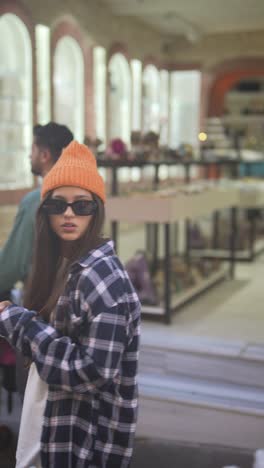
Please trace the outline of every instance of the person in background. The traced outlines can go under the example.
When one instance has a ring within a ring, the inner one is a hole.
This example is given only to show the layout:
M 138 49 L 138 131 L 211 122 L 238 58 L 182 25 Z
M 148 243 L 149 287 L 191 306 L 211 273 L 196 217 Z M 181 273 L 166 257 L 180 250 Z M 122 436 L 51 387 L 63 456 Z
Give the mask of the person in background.
M 32 270 L 25 297 L 25 308 L 11 304 L 7 301 L 0 303 L 0 334 L 11 341 L 31 362 L 24 401 L 18 443 L 16 468 L 24 468 L 32 465 L 44 468 L 56 467 L 71 468 L 125 468 L 129 466 L 132 454 L 136 423 L 138 399 L 137 378 L 140 325 L 140 302 L 126 271 L 113 249 L 113 242 L 102 235 L 106 199 L 104 182 L 98 171 L 94 155 L 86 146 L 73 141 L 63 152 L 61 157 L 44 179 L 42 189 L 42 201 L 37 213 L 36 242 Z
M 20 203 L 13 227 L 7 240 L 0 252 L 0 300 L 10 299 L 10 293 L 15 283 L 19 281 L 23 282 L 28 275 L 31 263 L 34 234 L 35 215 L 40 201 L 40 187 L 26 194 Z M 44 177 L 55 163 L 59 157 L 63 148 L 67 146 L 73 139 L 73 135 L 67 127 L 53 122 L 43 125 L 36 125 L 33 129 L 33 140 L 30 159 L 31 161 L 31 170 L 34 175 Z
M 40 188 L 38 187 L 26 195 L 20 203 L 13 227 L 7 240 L 0 252 L 0 300 L 7 300 L 11 299 L 11 290 L 17 281 L 25 282 L 31 266 L 36 212 L 40 202 Z M 51 122 L 45 125 L 36 125 L 33 129 L 33 140 L 30 159 L 31 161 L 31 170 L 34 175 L 44 177 L 56 162 L 62 151 L 73 139 L 73 134 L 65 125 L 61 125 L 54 122 Z M 28 373 L 24 367 L 24 362 L 18 352 L 16 356 L 14 352 L 7 343 L 0 339 L 0 368 L 3 372 L 4 387 L 9 392 L 13 392 L 17 389 L 22 398 Z M 17 365 L 6 365 L 7 360 L 5 356 L 12 356 Z M 9 401 L 10 411 L 12 408 L 12 401 L 10 394 Z

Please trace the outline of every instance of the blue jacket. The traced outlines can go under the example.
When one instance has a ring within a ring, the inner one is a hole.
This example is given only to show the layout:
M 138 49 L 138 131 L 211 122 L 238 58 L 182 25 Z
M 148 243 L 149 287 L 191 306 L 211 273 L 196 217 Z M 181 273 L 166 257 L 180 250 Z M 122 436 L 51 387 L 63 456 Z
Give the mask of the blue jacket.
M 6 243 L 0 251 L 0 294 L 10 290 L 17 281 L 24 281 L 28 274 L 31 264 L 34 239 L 34 231 L 36 212 L 40 202 L 40 190 L 39 188 L 27 194 L 20 203 L 13 227 Z

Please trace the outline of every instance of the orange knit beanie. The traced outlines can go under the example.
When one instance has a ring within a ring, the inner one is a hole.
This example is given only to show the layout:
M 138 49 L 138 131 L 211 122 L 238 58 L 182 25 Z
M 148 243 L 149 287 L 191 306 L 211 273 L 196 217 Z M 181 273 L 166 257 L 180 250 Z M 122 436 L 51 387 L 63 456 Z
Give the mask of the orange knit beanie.
M 61 156 L 44 178 L 43 182 L 41 195 L 42 199 L 46 196 L 48 192 L 62 186 L 73 186 L 85 189 L 97 195 L 105 202 L 105 187 L 103 179 L 98 171 L 96 160 L 93 154 L 86 145 L 81 144 L 76 141 L 72 141 L 62 152 Z

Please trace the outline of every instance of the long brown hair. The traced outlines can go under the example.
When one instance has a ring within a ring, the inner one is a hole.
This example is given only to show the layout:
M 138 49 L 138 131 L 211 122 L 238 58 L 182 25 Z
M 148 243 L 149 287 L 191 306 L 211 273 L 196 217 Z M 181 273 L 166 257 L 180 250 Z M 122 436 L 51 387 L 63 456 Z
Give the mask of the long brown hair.
M 37 210 L 36 221 L 35 244 L 31 273 L 25 288 L 24 306 L 29 309 L 37 311 L 45 320 L 49 321 L 50 316 L 54 309 L 58 299 L 64 288 L 66 281 L 68 272 L 73 262 L 79 259 L 93 249 L 99 246 L 103 242 L 102 231 L 105 215 L 104 205 L 101 199 L 93 193 L 93 198 L 97 204 L 97 209 L 92 218 L 84 235 L 79 239 L 73 242 L 73 248 L 68 259 L 67 264 L 58 282 L 56 276 L 62 260 L 61 251 L 61 241 L 53 231 L 50 226 L 49 218 L 42 208 L 44 201 L 51 196 L 50 192 Z

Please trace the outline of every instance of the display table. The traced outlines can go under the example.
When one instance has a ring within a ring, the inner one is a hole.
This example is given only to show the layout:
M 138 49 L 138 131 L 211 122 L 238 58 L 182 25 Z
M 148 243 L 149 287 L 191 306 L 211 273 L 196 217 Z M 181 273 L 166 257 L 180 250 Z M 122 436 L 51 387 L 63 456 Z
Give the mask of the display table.
M 134 193 L 129 196 L 119 197 L 121 196 L 110 197 L 106 203 L 106 219 L 111 222 L 144 223 L 163 224 L 164 234 L 164 257 L 163 261 L 164 275 L 164 289 L 163 300 L 159 306 L 143 306 L 142 311 L 144 313 L 163 316 L 164 320 L 169 323 L 171 319 L 171 312 L 179 307 L 217 282 L 223 279 L 227 276 L 227 270 L 222 268 L 193 287 L 180 293 L 172 294 L 171 289 L 171 233 L 170 231 L 171 225 L 183 220 L 194 219 L 212 213 L 215 209 L 219 210 L 230 209 L 233 226 L 232 234 L 230 242 L 230 272 L 233 276 L 235 259 L 234 252 L 236 229 L 236 221 L 237 190 L 218 187 L 211 187 L 193 186 L 189 185 L 179 190 L 165 190 L 153 193 L 139 194 Z
M 248 183 L 238 182 L 233 186 L 238 188 L 239 194 L 239 207 L 248 209 L 255 208 L 264 208 L 264 184 L 261 182 L 257 182 L 253 184 L 252 182 Z
M 231 188 L 227 190 L 220 187 L 218 188 L 208 188 L 200 192 L 195 192 L 195 187 L 190 190 L 186 189 L 185 193 L 181 191 L 165 190 L 152 193 L 140 194 L 133 193 L 131 196 L 118 197 L 109 197 L 106 205 L 106 211 L 108 220 L 115 221 L 124 221 L 134 223 L 173 223 L 180 220 L 193 219 L 210 214 L 215 210 L 221 210 L 237 206 L 238 200 L 237 190 Z
M 101 155 L 97 160 L 98 167 L 108 169 L 111 171 L 111 194 L 115 195 L 119 193 L 118 173 L 119 169 L 128 168 L 137 168 L 142 169 L 146 167 L 154 167 L 153 188 L 155 190 L 157 189 L 160 181 L 160 168 L 165 165 L 169 167 L 176 166 L 184 168 L 184 174 L 183 181 L 189 183 L 191 179 L 191 168 L 195 167 L 199 167 L 204 170 L 204 178 L 208 180 L 212 166 L 216 166 L 218 168 L 219 176 L 220 178 L 222 169 L 228 169 L 231 178 L 237 179 L 238 175 L 240 161 L 223 157 L 218 159 L 206 160 L 201 159 L 181 160 L 172 157 L 168 158 L 161 157 L 156 160 L 147 159 L 139 160 L 125 160 L 127 159 L 112 160 Z

